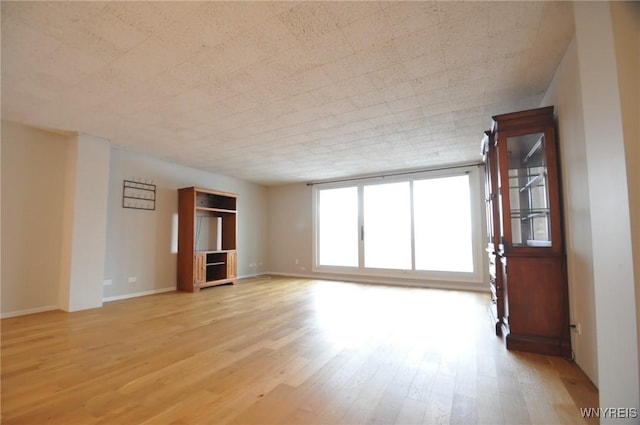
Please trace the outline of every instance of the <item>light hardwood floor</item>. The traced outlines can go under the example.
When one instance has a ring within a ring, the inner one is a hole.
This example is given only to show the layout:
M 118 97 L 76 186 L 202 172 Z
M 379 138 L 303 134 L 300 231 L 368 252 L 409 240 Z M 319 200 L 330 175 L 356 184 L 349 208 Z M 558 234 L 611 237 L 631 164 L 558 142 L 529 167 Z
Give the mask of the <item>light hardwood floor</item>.
M 73 313 L 56 311 L 2 320 L 1 420 L 6 424 L 347 424 L 585 424 L 578 407 L 597 407 L 597 391 L 575 364 L 558 358 L 508 351 L 492 331 L 486 308 L 488 300 L 486 294 L 275 277 L 241 280 L 237 285 L 216 287 L 196 293 L 168 293 L 108 303 L 103 308 Z

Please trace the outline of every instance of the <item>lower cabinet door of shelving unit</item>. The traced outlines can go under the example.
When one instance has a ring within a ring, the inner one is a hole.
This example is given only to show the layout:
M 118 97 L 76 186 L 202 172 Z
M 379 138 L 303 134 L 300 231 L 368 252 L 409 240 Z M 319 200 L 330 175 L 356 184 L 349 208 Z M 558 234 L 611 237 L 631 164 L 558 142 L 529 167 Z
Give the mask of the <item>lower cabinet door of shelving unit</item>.
M 206 282 L 206 254 L 202 253 L 196 253 L 194 260 L 194 285 L 200 285 Z
M 227 257 L 227 278 L 229 279 L 233 279 L 235 280 L 237 276 L 237 256 L 235 251 L 231 251 L 233 252 L 228 252 Z
M 508 322 L 507 348 L 517 350 L 557 356 L 570 357 L 569 322 L 567 301 L 564 284 L 563 258 L 559 256 L 536 257 L 518 256 L 512 256 L 509 260 L 508 270 L 505 266 L 505 282 L 509 280 L 508 293 Z

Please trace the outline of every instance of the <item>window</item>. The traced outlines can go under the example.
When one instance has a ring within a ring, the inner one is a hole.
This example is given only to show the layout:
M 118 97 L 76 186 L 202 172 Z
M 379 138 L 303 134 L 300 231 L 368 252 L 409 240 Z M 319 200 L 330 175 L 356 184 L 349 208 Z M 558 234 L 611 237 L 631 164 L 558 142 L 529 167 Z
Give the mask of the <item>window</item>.
M 318 225 L 319 243 L 319 264 L 330 266 L 345 266 L 358 267 L 358 196 L 357 187 L 345 187 L 347 188 L 330 189 L 319 191 Z
M 364 186 L 363 199 L 363 231 L 361 237 L 364 242 L 364 266 L 368 268 L 395 269 L 411 269 L 411 222 L 410 199 L 410 186 L 408 182 L 398 182 L 400 183 L 381 184 Z
M 416 270 L 448 271 L 453 272 L 473 272 L 472 228 L 469 175 L 465 174 L 460 176 L 437 178 L 415 181 L 413 185 L 414 197 L 415 245 Z
M 456 173 L 421 173 L 394 179 L 384 178 L 362 180 L 341 185 L 314 185 L 316 221 L 315 245 L 316 251 L 315 270 L 373 275 L 387 275 L 417 278 L 472 281 L 481 281 L 479 268 L 480 236 L 481 227 L 480 207 L 472 209 L 472 205 L 480 205 L 478 175 L 476 167 L 469 167 Z

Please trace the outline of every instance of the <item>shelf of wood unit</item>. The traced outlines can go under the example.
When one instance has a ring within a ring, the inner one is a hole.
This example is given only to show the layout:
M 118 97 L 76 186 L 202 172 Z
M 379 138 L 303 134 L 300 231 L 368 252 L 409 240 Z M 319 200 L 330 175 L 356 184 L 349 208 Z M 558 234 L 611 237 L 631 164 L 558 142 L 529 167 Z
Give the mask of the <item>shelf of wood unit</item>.
M 217 208 L 201 207 L 198 206 L 195 208 L 197 212 L 198 211 L 210 212 L 217 213 L 221 213 L 236 214 L 237 212 L 236 210 L 232 210 L 226 209 Z

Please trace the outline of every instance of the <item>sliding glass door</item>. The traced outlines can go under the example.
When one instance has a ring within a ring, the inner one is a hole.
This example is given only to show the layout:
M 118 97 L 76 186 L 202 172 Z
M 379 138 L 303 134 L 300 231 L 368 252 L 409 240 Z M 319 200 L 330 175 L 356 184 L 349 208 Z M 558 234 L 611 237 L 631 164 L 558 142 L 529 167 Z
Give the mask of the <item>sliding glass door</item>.
M 471 188 L 477 178 L 469 170 L 455 174 L 441 175 L 422 174 L 391 181 L 367 180 L 330 187 L 314 187 L 316 222 L 316 255 L 315 270 L 337 272 L 341 270 L 349 273 L 414 275 L 435 274 L 441 277 L 447 274 L 477 276 L 478 255 L 473 245 L 482 239 L 477 233 L 481 230 L 478 208 L 472 209 L 473 200 L 477 198 Z
M 364 243 L 364 268 L 411 270 L 412 266 L 411 253 L 411 212 L 410 187 L 409 182 L 398 182 L 385 184 L 367 185 L 363 187 L 363 225 L 361 231 L 361 239 Z
M 357 187 L 346 187 L 344 188 L 328 189 L 319 191 L 317 215 L 318 229 L 318 262 L 323 265 L 330 266 L 358 267 L 358 192 Z
M 413 181 L 415 241 L 415 270 L 423 270 L 453 272 L 473 272 L 472 228 L 470 195 L 469 174 L 457 176 Z

